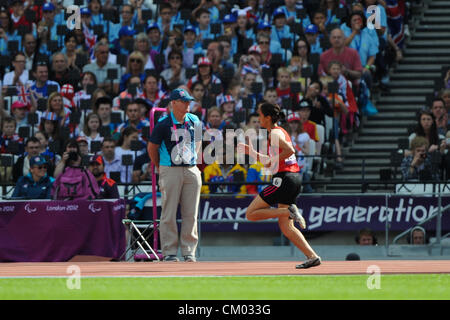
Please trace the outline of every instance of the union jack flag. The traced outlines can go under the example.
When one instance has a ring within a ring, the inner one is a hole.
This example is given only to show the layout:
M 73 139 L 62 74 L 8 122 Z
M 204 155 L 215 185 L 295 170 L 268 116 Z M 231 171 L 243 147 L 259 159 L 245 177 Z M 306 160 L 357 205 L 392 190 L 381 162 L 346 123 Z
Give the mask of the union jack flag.
M 18 90 L 18 100 L 19 100 L 24 103 L 28 105 L 31 105 L 31 92 L 24 86 L 20 86 Z
M 97 40 L 97 36 L 84 24 L 83 25 L 83 31 L 85 38 L 85 43 L 86 45 L 89 49 L 89 55 L 92 59 L 94 54 L 93 50 Z

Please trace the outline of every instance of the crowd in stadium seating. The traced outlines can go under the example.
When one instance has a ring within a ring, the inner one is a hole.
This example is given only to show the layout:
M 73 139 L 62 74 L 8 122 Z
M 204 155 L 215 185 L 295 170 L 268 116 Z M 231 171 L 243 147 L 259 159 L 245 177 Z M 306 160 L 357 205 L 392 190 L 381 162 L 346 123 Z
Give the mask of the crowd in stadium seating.
M 190 1 L 112 0 L 26 0 L 4 0 L 0 9 L 1 137 L 0 149 L 3 155 L 13 154 L 12 164 L 3 156 L 0 171 L 2 182 L 16 182 L 31 171 L 31 158 L 40 155 L 46 159 L 48 176 L 57 177 L 65 166 L 68 156 L 67 144 L 77 142 L 80 159 L 101 153 L 106 177 L 118 182 L 137 183 L 150 180 L 149 158 L 146 149 L 150 126 L 149 111 L 154 107 L 166 107 L 168 94 L 179 85 L 187 88 L 195 99 L 189 109 L 204 122 L 204 129 L 259 128 L 256 111 L 259 103 L 266 101 L 281 104 L 286 116 L 281 123 L 291 134 L 306 181 L 314 178 L 321 155 L 334 155 L 337 170 L 345 164 L 341 145 L 355 128 L 359 126 L 362 115 L 377 112 L 371 101 L 371 92 L 376 89 L 389 92 L 389 67 L 400 59 L 408 13 L 403 0 L 367 0 L 354 2 L 341 0 L 247 0 L 243 1 L 197 0 Z M 205 181 L 267 181 L 260 163 L 249 166 L 201 165 Z M 204 192 L 256 193 L 259 188 L 245 185 L 240 188 L 204 188 Z M 442 96 L 449 111 L 450 95 L 447 88 Z M 370 28 L 368 22 L 376 12 L 375 28 Z M 68 7 L 74 4 L 82 8 L 78 11 L 68 11 Z M 367 9 L 376 4 L 377 10 L 372 12 Z M 444 79 L 448 89 L 449 73 Z M 304 192 L 311 192 L 313 188 L 306 186 Z M 80 162 L 87 167 L 88 159 Z

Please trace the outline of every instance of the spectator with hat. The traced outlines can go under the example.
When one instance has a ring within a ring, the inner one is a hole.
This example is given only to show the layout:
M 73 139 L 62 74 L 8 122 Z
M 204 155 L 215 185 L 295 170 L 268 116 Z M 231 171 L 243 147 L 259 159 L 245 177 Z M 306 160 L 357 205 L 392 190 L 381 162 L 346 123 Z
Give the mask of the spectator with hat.
M 162 51 L 162 36 L 160 28 L 158 24 L 157 23 L 153 23 L 148 26 L 146 31 L 148 36 L 150 40 L 150 44 L 151 50 L 156 51 L 154 52 L 161 53 Z
M 231 58 L 236 54 L 239 52 L 239 39 L 236 33 L 236 24 L 237 20 L 235 15 L 233 14 L 228 14 L 226 15 L 225 15 L 222 21 L 223 27 L 223 35 L 227 37 L 229 37 L 228 38 L 230 42 L 230 56 Z
M 60 123 L 58 116 L 56 113 L 50 111 L 46 111 L 44 112 L 43 112 L 40 118 L 39 131 L 43 132 L 48 135 L 48 141 L 58 143 L 61 147 L 60 130 L 61 126 Z
M 197 41 L 197 37 L 196 28 L 192 25 L 187 25 L 184 29 L 183 33 L 184 37 L 182 52 L 183 58 L 183 67 L 188 68 L 192 67 L 195 63 L 194 59 L 196 54 L 203 54 L 203 50 L 201 42 Z
M 195 253 L 198 241 L 197 222 L 197 216 L 200 199 L 200 193 L 202 182 L 200 171 L 196 165 L 197 161 L 197 153 L 201 145 L 201 138 L 198 134 L 199 129 L 201 133 L 201 122 L 195 115 L 188 113 L 189 103 L 195 99 L 184 89 L 176 89 L 171 92 L 169 99 L 171 112 L 157 123 L 151 135 L 148 150 L 151 160 L 159 173 L 159 185 L 162 196 L 162 208 L 160 226 L 160 232 L 162 252 L 165 261 L 180 261 L 177 257 L 178 247 L 182 248 L 181 253 L 187 263 L 196 261 Z M 190 144 L 185 143 L 189 139 L 177 140 L 172 139 L 173 129 L 179 129 L 190 136 Z M 179 203 L 181 207 L 181 233 L 179 238 L 177 223 L 177 210 Z
M 14 198 L 37 199 L 50 199 L 52 186 L 55 179 L 48 175 L 48 163 L 44 156 L 33 156 L 29 161 L 30 166 L 29 173 L 20 177 L 17 182 L 12 197 Z
M 124 55 L 128 56 L 130 53 L 129 49 L 126 48 L 126 43 L 134 38 L 134 36 L 136 32 L 132 27 L 128 26 L 123 26 L 119 31 L 118 35 L 119 37 L 118 39 L 114 40 L 113 44 L 113 48 L 111 50 L 112 53 L 118 55 Z
M 117 184 L 115 181 L 107 177 L 104 171 L 105 168 L 103 156 L 95 154 L 90 159 L 88 168 L 95 178 L 98 184 L 100 191 L 99 199 L 119 199 L 120 197 Z
M 53 40 L 59 40 L 59 35 L 58 37 L 57 31 L 58 21 L 55 19 L 57 14 L 57 10 L 55 6 L 52 2 L 46 2 L 42 7 L 42 14 L 43 12 L 42 20 L 38 24 L 38 26 L 43 28 L 41 35 L 42 35 L 41 40 L 48 45 L 48 41 Z M 40 33 L 38 27 L 38 34 Z
M 118 39 L 119 30 L 123 27 L 128 26 L 134 29 L 134 28 L 137 23 L 137 19 L 135 16 L 135 12 L 134 7 L 130 4 L 125 4 L 121 7 L 120 12 L 120 22 L 116 24 L 115 24 L 111 22 L 107 22 L 110 24 L 109 31 L 109 42 L 113 43 L 116 39 Z
M 272 17 L 272 24 L 273 24 L 271 36 L 272 41 L 273 41 L 277 42 L 281 44 L 283 39 L 287 38 L 292 40 L 293 36 L 288 25 L 287 24 L 287 20 L 286 15 L 284 10 L 280 8 L 278 8 L 273 12 Z
M 20 100 L 17 100 L 11 104 L 11 113 L 12 115 L 16 121 L 16 133 L 18 133 L 19 128 L 22 127 L 29 127 L 30 125 L 28 122 L 28 114 L 30 110 L 29 105 L 25 103 Z
M 198 81 L 200 81 L 204 84 L 205 88 L 205 95 L 210 97 L 214 100 L 216 95 L 212 92 L 212 84 L 222 84 L 221 80 L 216 76 L 213 73 L 211 61 L 206 57 L 202 57 L 198 59 L 197 67 L 198 73 L 188 80 L 187 86 L 191 91 L 192 87 L 192 84 Z
M 304 98 L 293 108 L 293 111 L 296 112 L 300 120 L 304 132 L 308 133 L 309 137 L 316 142 L 316 145 L 319 141 L 319 137 L 316 124 L 309 119 L 313 105 L 312 100 Z M 316 150 L 320 150 L 319 146 L 316 147 Z
M 321 46 L 320 39 L 319 30 L 317 26 L 313 24 L 309 24 L 306 28 L 304 32 L 305 33 L 305 37 L 308 42 L 310 49 L 310 53 L 315 53 L 322 54 L 323 50 Z
M 25 153 L 16 160 L 13 167 L 13 181 L 17 182 L 20 177 L 28 175 L 30 171 L 31 163 L 31 159 L 37 156 L 41 156 L 40 153 L 41 147 L 39 139 L 35 137 L 30 137 L 25 143 Z M 49 176 L 53 176 L 54 167 L 47 159 L 48 167 L 47 172 Z

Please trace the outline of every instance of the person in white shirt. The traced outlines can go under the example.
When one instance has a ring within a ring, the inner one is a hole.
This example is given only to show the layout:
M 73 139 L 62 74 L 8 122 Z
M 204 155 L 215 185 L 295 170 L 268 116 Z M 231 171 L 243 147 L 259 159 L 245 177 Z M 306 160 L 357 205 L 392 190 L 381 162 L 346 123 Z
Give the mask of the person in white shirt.
M 26 57 L 22 52 L 18 52 L 15 56 L 12 63 L 13 64 L 14 70 L 5 74 L 3 78 L 3 86 L 24 86 L 28 82 L 29 78 L 29 72 L 25 69 L 26 63 Z

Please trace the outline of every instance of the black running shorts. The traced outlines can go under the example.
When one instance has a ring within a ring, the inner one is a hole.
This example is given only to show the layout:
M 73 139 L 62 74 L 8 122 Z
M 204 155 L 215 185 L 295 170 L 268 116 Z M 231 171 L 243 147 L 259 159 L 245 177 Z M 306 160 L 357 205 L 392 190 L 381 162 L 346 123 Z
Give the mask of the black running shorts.
M 301 174 L 298 172 L 279 172 L 274 175 L 272 179 L 272 184 L 261 191 L 259 194 L 260 197 L 271 206 L 275 206 L 277 204 L 284 204 L 286 205 L 295 204 L 297 198 L 301 191 Z

